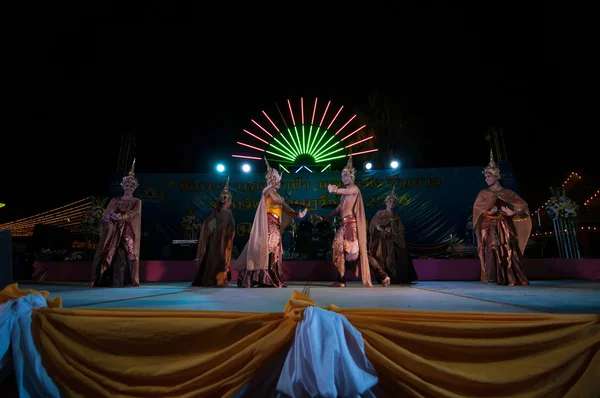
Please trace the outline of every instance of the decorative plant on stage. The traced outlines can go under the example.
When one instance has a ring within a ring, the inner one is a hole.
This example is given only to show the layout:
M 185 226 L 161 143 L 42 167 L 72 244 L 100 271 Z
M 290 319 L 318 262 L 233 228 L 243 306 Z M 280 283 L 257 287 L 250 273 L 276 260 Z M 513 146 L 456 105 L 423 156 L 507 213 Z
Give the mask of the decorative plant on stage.
M 467 219 L 466 226 L 467 236 L 471 236 L 472 243 L 476 243 L 475 235 L 474 235 L 473 215 L 471 210 L 471 213 Z
M 473 230 L 473 226 L 472 215 L 470 215 L 467 220 L 466 224 L 466 228 L 468 232 L 472 231 Z
M 186 235 L 190 237 L 190 239 L 197 239 L 199 230 L 200 230 L 201 224 L 200 220 L 195 214 L 194 208 L 190 206 L 188 209 L 188 215 L 184 216 L 180 224 L 181 227 L 184 231 Z
M 50 249 L 42 248 L 36 257 L 38 261 L 44 262 L 51 261 L 58 261 L 62 260 L 65 256 L 67 252 L 67 250 L 63 249 Z
M 97 238 L 99 234 L 100 221 L 104 212 L 106 204 L 109 198 L 105 197 L 90 197 L 91 205 L 84 217 L 81 223 L 83 229 L 86 234 L 91 235 L 92 238 Z
M 94 247 L 99 238 L 99 232 L 101 219 L 105 209 L 109 197 L 90 197 L 91 205 L 81 222 L 82 229 L 85 233 L 86 237 L 85 247 L 86 257 L 90 257 L 93 256 Z
M 566 196 L 564 185 L 563 187 L 556 189 L 551 188 L 552 196 L 545 205 L 546 212 L 553 220 L 554 228 L 560 255 L 563 258 L 580 258 L 579 250 L 576 232 L 576 219 L 578 214 L 579 206 L 571 199 Z
M 551 187 L 552 196 L 546 204 L 545 207 L 546 212 L 551 218 L 556 219 L 554 218 L 565 219 L 576 218 L 578 214 L 579 207 L 572 199 L 568 198 L 565 194 L 565 187 L 562 187 L 558 189 L 552 189 Z

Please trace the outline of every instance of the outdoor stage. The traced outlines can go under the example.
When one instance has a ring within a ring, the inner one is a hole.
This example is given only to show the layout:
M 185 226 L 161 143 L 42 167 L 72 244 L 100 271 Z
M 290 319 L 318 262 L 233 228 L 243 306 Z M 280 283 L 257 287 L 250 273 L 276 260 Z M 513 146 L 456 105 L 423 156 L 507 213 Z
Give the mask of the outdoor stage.
M 534 281 L 530 287 L 486 285 L 479 282 L 439 281 L 416 282 L 410 285 L 391 285 L 385 289 L 378 285 L 373 288 L 364 288 L 360 282 L 350 282 L 346 288 L 328 288 L 330 282 L 290 282 L 288 288 L 278 289 L 261 288 L 241 289 L 232 284 L 229 288 L 202 288 L 190 287 L 189 282 L 167 283 L 148 283 L 136 288 L 89 288 L 83 283 L 19 283 L 20 289 L 46 290 L 50 292 L 49 298 L 60 296 L 64 308 L 117 308 L 229 311 L 270 312 L 282 312 L 293 290 L 303 291 L 320 306 L 336 305 L 341 308 L 381 308 L 411 310 L 457 311 L 525 313 L 587 314 L 600 314 L 600 282 L 569 280 L 552 281 Z
M 329 324 L 312 321 L 301 331 L 302 321 L 294 318 L 294 309 L 309 303 L 342 314 L 363 336 L 367 356 L 377 372 L 379 381 L 366 396 L 377 397 L 412 396 L 449 396 L 450 392 L 463 396 L 561 396 L 596 397 L 600 391 L 596 379 L 600 372 L 600 287 L 596 262 L 579 260 L 568 269 L 562 260 L 544 260 L 546 271 L 554 269 L 553 280 L 532 280 L 531 286 L 501 286 L 473 281 L 420 281 L 407 285 L 365 288 L 357 281 L 349 282 L 347 288 L 328 288 L 332 281 L 292 282 L 284 289 L 203 288 L 189 287 L 195 270 L 188 261 L 181 264 L 143 263 L 144 278 L 186 278 L 180 282 L 144 282 L 137 288 L 88 288 L 86 282 L 19 282 L 19 288 L 49 291 L 47 299 L 62 298 L 62 308 L 34 310 L 32 331 L 44 365 L 61 389 L 79 389 L 84 396 L 100 396 L 101 392 L 139 397 L 130 391 L 162 391 L 163 397 L 170 388 L 186 388 L 190 396 L 275 397 L 277 384 L 291 344 L 298 345 L 293 333 L 298 333 L 326 351 L 320 357 L 306 358 L 297 363 L 321 363 L 339 343 Z M 416 260 L 416 268 L 422 278 L 449 277 L 478 277 L 471 260 Z M 86 279 L 90 263 L 63 263 L 47 275 L 54 278 L 69 270 L 71 279 Z M 287 264 L 287 271 L 319 269 L 325 264 Z M 14 378 L 0 384 L 9 397 L 15 393 Z M 199 370 L 190 375 L 177 363 L 196 363 Z M 579 272 L 579 280 L 557 280 L 573 272 Z M 157 379 L 168 363 L 169 380 Z M 535 261 L 529 260 L 527 272 L 535 272 Z M 211 377 L 213 367 L 219 367 L 218 377 Z M 581 276 L 596 277 L 596 281 L 582 280 Z
M 600 281 L 600 259 L 589 259 L 525 258 L 524 263 L 524 271 L 530 280 L 550 280 L 565 279 L 595 281 Z M 478 258 L 466 258 L 462 259 L 437 259 L 413 260 L 420 281 L 479 281 L 480 275 L 480 264 Z M 196 265 L 194 261 L 140 261 L 140 283 L 155 282 L 179 282 L 192 281 L 196 273 Z M 91 262 L 86 261 L 62 262 L 55 261 L 43 263 L 36 262 L 33 279 L 37 281 L 56 282 L 89 282 L 91 273 Z M 320 261 L 284 261 L 282 266 L 284 275 L 284 280 L 300 282 L 307 281 L 336 281 L 337 273 L 330 260 Z M 357 279 L 348 271 L 345 278 L 350 281 Z M 232 270 L 233 281 L 237 279 L 237 272 Z M 236 262 L 232 259 L 232 266 Z

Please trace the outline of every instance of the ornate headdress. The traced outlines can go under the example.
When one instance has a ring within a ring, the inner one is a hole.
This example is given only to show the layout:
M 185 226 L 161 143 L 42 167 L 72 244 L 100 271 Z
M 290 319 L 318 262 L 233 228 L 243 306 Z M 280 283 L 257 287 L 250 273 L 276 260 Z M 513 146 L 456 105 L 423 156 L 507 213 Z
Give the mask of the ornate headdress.
M 265 156 L 265 162 L 267 167 L 266 180 L 269 185 L 273 184 L 273 183 L 281 181 L 282 177 L 282 175 L 278 173 L 278 171 L 274 169 L 269 165 L 268 161 Z
M 491 174 L 499 179 L 501 179 L 501 173 L 499 168 L 497 167 L 495 161 L 494 163 L 493 152 L 491 148 L 490 151 L 490 161 L 487 167 L 486 166 L 482 172 L 482 174 L 490 173 Z
M 385 201 L 389 200 L 387 199 L 393 199 L 396 203 L 400 200 L 399 199 L 395 194 L 394 192 L 395 190 L 395 186 L 392 186 L 392 190 L 390 194 L 387 197 L 386 195 Z
M 343 168 L 342 172 L 347 172 L 350 176 L 352 180 L 354 182 L 356 169 L 353 167 L 352 162 L 352 155 L 349 155 L 347 165 Z
M 226 182 L 226 183 L 220 195 L 220 201 L 223 203 L 227 202 L 227 200 L 231 199 L 232 195 L 229 188 L 229 175 Z
M 131 169 L 128 174 L 128 175 L 123 178 L 121 184 L 122 188 L 127 183 L 129 183 L 133 185 L 135 191 L 139 185 L 138 181 L 135 177 L 135 171 L 134 173 L 135 165 L 135 158 L 134 158 Z

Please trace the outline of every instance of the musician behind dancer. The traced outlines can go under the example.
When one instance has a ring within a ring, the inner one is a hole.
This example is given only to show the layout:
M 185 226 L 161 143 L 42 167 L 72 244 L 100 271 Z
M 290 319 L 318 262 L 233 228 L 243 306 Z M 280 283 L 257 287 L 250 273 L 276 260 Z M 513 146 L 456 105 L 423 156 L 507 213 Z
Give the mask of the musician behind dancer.
M 372 287 L 371 274 L 367 251 L 366 220 L 361 192 L 354 182 L 356 169 L 352 165 L 352 157 L 349 156 L 348 162 L 342 171 L 341 176 L 345 189 L 332 184 L 328 185 L 328 192 L 341 195 L 340 205 L 326 217 L 317 216 L 319 220 L 328 220 L 335 215 L 339 214 L 341 218 L 341 226 L 337 231 L 332 246 L 332 252 L 333 262 L 339 274 L 338 281 L 331 287 L 346 287 L 345 274 L 346 268 L 350 269 L 358 277 L 360 267 L 362 281 L 365 287 Z M 372 264 L 378 280 L 385 286 L 389 285 L 390 279 L 379 266 Z

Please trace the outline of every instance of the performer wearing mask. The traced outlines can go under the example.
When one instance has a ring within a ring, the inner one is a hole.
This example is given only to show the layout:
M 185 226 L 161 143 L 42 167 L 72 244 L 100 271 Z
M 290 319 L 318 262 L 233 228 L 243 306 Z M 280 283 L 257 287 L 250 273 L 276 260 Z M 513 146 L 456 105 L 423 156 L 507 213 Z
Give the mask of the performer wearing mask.
M 495 283 L 501 285 L 529 285 L 529 282 L 523 271 L 522 257 L 531 232 L 532 226 L 527 203 L 513 191 L 502 187 L 500 170 L 495 164 L 492 151 L 490 150 L 490 163 L 483 171 L 488 188 L 480 192 L 473 206 L 473 213 L 474 231 L 477 237 L 478 245 L 478 253 L 481 265 L 481 283 Z
M 405 237 L 405 230 L 404 225 L 398 214 L 394 213 L 393 209 L 398 202 L 398 198 L 394 193 L 394 188 L 392 188 L 392 193 L 385 198 L 386 209 L 378 211 L 370 223 L 370 232 L 369 253 L 391 278 L 393 283 L 409 283 L 418 279 L 413 263 L 406 248 Z
M 267 167 L 266 180 L 267 185 L 264 189 L 253 222 L 249 240 L 233 266 L 239 271 L 238 282 L 238 287 L 274 287 L 278 288 L 287 287 L 283 281 L 283 274 L 281 266 L 283 252 L 281 234 L 289 224 L 292 218 L 303 218 L 306 214 L 307 208 L 298 213 L 288 206 L 277 191 L 281 186 L 282 175 L 270 166 L 265 157 Z
M 345 271 L 348 267 L 358 277 L 360 271 L 363 284 L 368 287 L 372 287 L 372 283 L 367 250 L 366 225 L 366 220 L 361 192 L 354 182 L 356 170 L 352 164 L 352 157 L 350 154 L 347 164 L 342 171 L 341 176 L 345 189 L 331 184 L 327 187 L 330 193 L 341 195 L 340 205 L 328 216 L 317 218 L 328 220 L 333 216 L 339 214 L 341 218 L 341 226 L 337 231 L 332 246 L 332 252 L 333 262 L 339 274 L 338 281 L 331 287 L 346 287 Z
M 230 270 L 230 263 L 235 233 L 235 222 L 230 208 L 232 201 L 232 197 L 229 186 L 229 176 L 225 185 L 221 193 L 215 210 L 203 222 L 199 239 L 198 244 L 196 261 L 198 270 L 192 286 L 216 287 L 223 287 L 229 285 L 228 277 Z
M 89 287 L 118 287 L 139 286 L 139 262 L 141 227 L 141 218 L 142 204 L 141 200 L 132 196 L 139 184 L 134 174 L 135 164 L 135 158 L 128 175 L 123 178 L 121 184 L 124 192 L 123 196 L 112 198 L 103 214 L 100 230 L 100 238 L 92 265 L 92 281 Z

